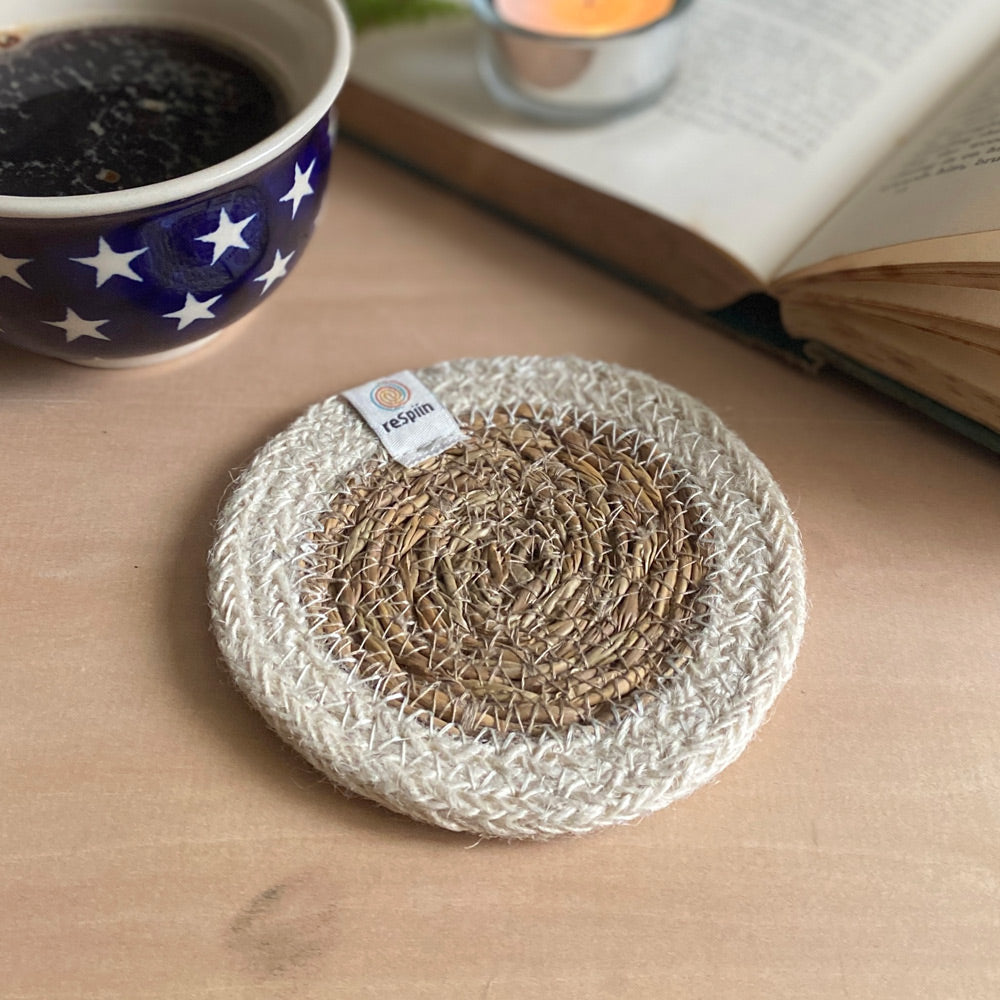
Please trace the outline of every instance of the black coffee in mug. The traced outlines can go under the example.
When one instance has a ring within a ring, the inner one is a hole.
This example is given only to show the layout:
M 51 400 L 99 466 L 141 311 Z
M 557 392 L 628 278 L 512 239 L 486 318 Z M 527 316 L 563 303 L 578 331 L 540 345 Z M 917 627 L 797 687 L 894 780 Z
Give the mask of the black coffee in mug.
M 237 155 L 273 133 L 289 116 L 277 85 L 240 55 L 213 42 L 185 32 L 142 26 L 103 26 L 50 32 L 21 41 L 15 35 L 0 35 L 0 195 L 59 196 L 107 192 L 153 184 L 200 170 Z

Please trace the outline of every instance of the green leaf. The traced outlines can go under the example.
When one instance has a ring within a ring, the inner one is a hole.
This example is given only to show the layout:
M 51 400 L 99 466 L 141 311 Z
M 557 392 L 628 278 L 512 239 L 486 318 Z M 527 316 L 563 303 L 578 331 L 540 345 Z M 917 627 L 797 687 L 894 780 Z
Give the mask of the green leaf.
M 371 28 L 406 22 L 422 21 L 431 17 L 457 14 L 467 9 L 465 5 L 451 0 L 346 0 L 346 6 L 351 17 L 355 28 L 359 33 Z

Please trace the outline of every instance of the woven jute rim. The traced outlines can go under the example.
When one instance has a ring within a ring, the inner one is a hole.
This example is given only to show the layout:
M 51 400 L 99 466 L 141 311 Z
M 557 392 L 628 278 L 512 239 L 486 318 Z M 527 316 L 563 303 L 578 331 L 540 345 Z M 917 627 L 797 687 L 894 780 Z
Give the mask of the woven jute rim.
M 646 375 L 580 359 L 499 358 L 452 362 L 417 373 L 459 420 L 467 440 L 409 470 L 392 461 L 347 402 L 335 397 L 315 407 L 262 449 L 227 498 L 210 562 L 210 597 L 219 645 L 239 686 L 281 735 L 336 783 L 403 813 L 449 828 L 514 839 L 580 832 L 645 816 L 709 780 L 742 752 L 791 672 L 804 624 L 804 575 L 798 533 L 785 501 L 763 466 L 703 405 Z

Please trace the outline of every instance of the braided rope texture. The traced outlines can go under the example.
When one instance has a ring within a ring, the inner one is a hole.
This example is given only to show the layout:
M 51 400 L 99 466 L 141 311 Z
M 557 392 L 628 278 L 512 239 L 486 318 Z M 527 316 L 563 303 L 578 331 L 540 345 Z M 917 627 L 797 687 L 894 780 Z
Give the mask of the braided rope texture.
M 798 530 L 782 494 L 760 461 L 700 402 L 642 373 L 581 359 L 499 358 L 447 362 L 416 373 L 468 430 L 469 441 L 409 471 L 392 462 L 352 407 L 337 396 L 317 405 L 261 449 L 226 499 L 209 563 L 209 596 L 217 642 L 237 684 L 279 735 L 339 786 L 424 822 L 490 837 L 540 839 L 638 820 L 707 783 L 742 753 L 790 676 L 806 619 L 804 567 Z

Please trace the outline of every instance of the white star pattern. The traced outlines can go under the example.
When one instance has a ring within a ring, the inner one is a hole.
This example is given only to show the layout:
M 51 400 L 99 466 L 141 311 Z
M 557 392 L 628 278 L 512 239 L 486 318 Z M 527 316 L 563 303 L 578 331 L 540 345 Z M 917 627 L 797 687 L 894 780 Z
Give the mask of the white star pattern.
M 239 222 L 233 222 L 230 218 L 227 211 L 224 207 L 220 212 L 218 228 L 213 232 L 197 238 L 198 241 L 214 244 L 213 266 L 230 249 L 251 249 L 241 235 L 245 228 L 257 217 L 256 213 Z
M 275 282 L 287 275 L 287 265 L 295 255 L 295 250 L 283 257 L 279 249 L 275 254 L 275 258 L 272 267 L 265 273 L 254 279 L 255 282 L 265 282 L 264 286 L 261 292 L 262 296 L 267 293 Z
M 62 245 L 41 256 L 29 236 L 21 243 L 0 238 L 0 302 L 10 301 L 10 316 L 5 314 L 0 339 L 15 336 L 39 341 L 39 349 L 67 355 L 87 351 L 94 355 L 128 352 L 133 346 L 126 334 L 133 328 L 173 345 L 207 335 L 253 308 L 256 302 L 270 295 L 291 274 L 320 201 L 327 168 L 325 128 L 332 143 L 336 140 L 337 122 L 331 116 L 255 190 L 251 201 L 246 191 L 235 191 L 208 204 L 185 205 L 153 218 L 131 219 L 111 227 L 95 219 L 65 235 Z M 68 346 L 65 350 L 53 347 L 64 340 Z M 13 285 L 20 285 L 26 292 L 15 292 Z M 60 331 L 44 333 L 45 326 Z
M 30 289 L 32 287 L 19 273 L 20 268 L 31 262 L 32 259 L 9 258 L 0 253 L 0 279 L 7 278 L 22 286 Z
M 117 252 L 113 250 L 104 238 L 100 236 L 97 255 L 90 257 L 70 258 L 74 261 L 96 269 L 96 287 L 100 288 L 113 277 L 118 276 L 134 281 L 142 282 L 143 278 L 131 268 L 131 261 L 147 252 L 148 246 L 136 251 L 124 252 Z
M 82 337 L 87 337 L 108 342 L 110 338 L 99 332 L 98 328 L 109 322 L 109 319 L 99 320 L 85 320 L 68 307 L 66 317 L 62 322 L 43 321 L 47 324 L 64 330 L 66 334 L 66 342 L 70 343 Z
M 216 315 L 210 310 L 223 296 L 218 295 L 204 302 L 200 302 L 191 293 L 186 293 L 186 299 L 183 308 L 171 314 L 164 314 L 164 318 L 178 319 L 178 331 L 183 330 L 197 320 L 214 319 Z
M 295 180 L 293 186 L 286 195 L 278 200 L 282 203 L 292 201 L 292 219 L 296 217 L 301 202 L 305 197 L 313 195 L 315 191 L 310 183 L 310 177 L 316 165 L 315 157 L 304 172 L 300 170 L 298 164 L 295 165 Z

